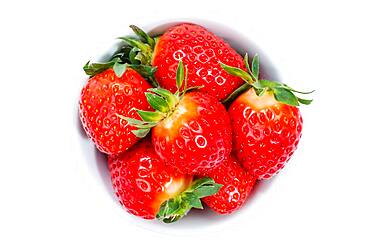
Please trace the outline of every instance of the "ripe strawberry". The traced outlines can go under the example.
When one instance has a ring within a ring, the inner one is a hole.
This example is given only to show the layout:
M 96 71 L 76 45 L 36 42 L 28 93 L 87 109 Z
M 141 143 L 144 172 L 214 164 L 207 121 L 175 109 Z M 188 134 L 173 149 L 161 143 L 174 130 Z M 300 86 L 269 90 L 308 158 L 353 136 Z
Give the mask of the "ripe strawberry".
M 166 31 L 163 35 L 155 40 L 150 37 L 141 30 L 135 26 L 131 26 L 135 32 L 145 43 L 129 38 L 121 38 L 126 42 L 136 48 L 137 56 L 130 62 L 135 63 L 139 60 L 142 64 L 151 65 L 157 69 L 154 75 L 160 86 L 174 93 L 177 89 L 176 84 L 176 69 L 180 60 L 186 64 L 189 74 L 189 86 L 205 86 L 199 90 L 215 97 L 219 100 L 223 100 L 243 83 L 242 79 L 228 74 L 220 67 L 220 62 L 227 63 L 235 67 L 246 69 L 241 56 L 223 40 L 203 27 L 195 24 L 185 23 L 174 26 Z
M 230 126 L 230 121 L 224 106 L 211 96 L 198 92 L 191 92 L 185 94 L 179 101 L 172 114 L 157 124 L 152 131 L 152 141 L 159 156 L 167 163 L 175 167 L 180 171 L 186 174 L 198 174 L 209 170 L 221 164 L 224 159 L 227 158 L 231 151 L 232 141 L 232 134 Z
M 278 102 L 270 92 L 266 92 L 263 96 L 257 96 L 252 88 L 236 99 L 234 103 L 230 106 L 229 113 L 232 122 L 234 146 L 234 150 L 238 158 L 246 168 L 251 170 L 254 175 L 261 179 L 267 179 L 271 177 L 284 167 L 284 165 L 290 158 L 293 153 L 296 149 L 301 136 L 302 126 L 302 118 L 298 108 Z
M 255 183 L 256 179 L 245 170 L 241 166 L 232 154 L 228 159 L 224 161 L 221 165 L 206 174 L 208 177 L 213 178 L 215 182 L 223 185 L 223 187 L 214 195 L 203 198 L 202 201 L 206 203 L 210 208 L 217 212 L 221 214 L 229 214 L 234 212 L 240 208 L 244 204 L 252 189 Z
M 93 141 L 98 149 L 103 152 L 109 154 L 117 154 L 126 150 L 139 140 L 131 131 L 136 129 L 120 119 L 116 114 L 121 114 L 135 118 L 139 118 L 136 112 L 132 109 L 136 107 L 142 109 L 151 109 L 145 97 L 144 92 L 151 87 L 135 70 L 128 68 L 124 71 L 121 71 L 121 77 L 117 76 L 113 69 L 111 68 L 97 74 L 89 79 L 87 83 L 82 90 L 80 98 L 80 119 L 87 134 Z
M 132 214 L 147 219 L 154 219 L 155 217 L 167 223 L 173 222 L 184 216 L 193 207 L 198 208 L 202 208 L 200 198 L 214 194 L 220 189 L 221 185 L 214 183 L 213 179 L 207 178 L 200 179 L 192 182 L 192 176 L 181 174 L 167 166 L 163 163 L 155 152 L 149 139 L 145 139 L 134 146 L 129 150 L 123 154 L 109 157 L 108 162 L 110 172 L 113 186 L 120 203 Z
M 259 65 L 259 61 L 258 56 L 255 56 L 252 63 L 252 73 L 250 74 L 239 69 L 222 64 L 222 67 L 231 74 L 240 76 L 247 83 L 240 88 L 242 89 L 251 88 L 239 96 L 231 105 L 229 109 L 229 115 L 231 120 L 233 132 L 233 149 L 238 159 L 247 170 L 257 178 L 262 179 L 268 179 L 279 172 L 290 158 L 296 149 L 301 136 L 302 126 L 302 118 L 297 107 L 299 103 L 306 104 L 310 104 L 312 100 L 307 100 L 297 97 L 293 92 L 304 93 L 295 90 L 284 84 L 272 81 L 258 79 Z M 238 92 L 230 96 L 231 101 Z M 246 61 L 246 66 L 249 68 L 249 64 Z M 248 60 L 247 55 L 245 61 Z
M 152 136 L 152 141 L 156 151 L 160 158 L 168 164 L 176 168 L 181 172 L 185 174 L 200 174 L 214 168 L 220 164 L 228 157 L 231 151 L 232 141 L 230 121 L 225 107 L 212 96 L 210 95 L 198 92 L 192 92 L 186 93 L 187 85 L 185 80 L 184 91 L 180 93 L 179 88 L 175 94 L 173 94 L 167 90 L 159 88 L 151 89 L 146 94 L 149 103 L 156 111 L 154 112 L 137 110 L 143 121 L 123 117 L 127 122 L 140 129 L 136 134 L 140 137 L 144 137 L 153 127 Z M 184 67 L 181 60 L 177 70 L 177 85 L 180 89 L 184 80 Z

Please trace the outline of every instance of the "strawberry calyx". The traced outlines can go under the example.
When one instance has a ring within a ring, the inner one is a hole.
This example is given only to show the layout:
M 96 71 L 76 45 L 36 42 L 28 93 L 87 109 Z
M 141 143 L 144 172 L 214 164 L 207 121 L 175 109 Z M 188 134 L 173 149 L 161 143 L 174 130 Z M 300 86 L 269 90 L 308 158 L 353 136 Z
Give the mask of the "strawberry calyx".
M 130 52 L 130 61 L 134 63 L 139 63 L 147 65 L 151 63 L 152 55 L 153 51 L 151 47 L 147 44 L 139 40 L 129 37 L 118 37 L 125 42 L 129 45 L 133 47 L 131 51 Z
M 152 58 L 157 40 L 157 39 L 150 36 L 144 31 L 138 27 L 134 25 L 130 25 L 129 27 L 131 28 L 138 38 L 139 39 L 125 36 L 117 38 L 120 39 L 130 46 L 132 47 L 132 48 L 129 53 L 131 63 L 137 64 L 141 64 L 149 66 L 151 65 Z
M 86 74 L 91 77 L 104 71 L 107 69 L 112 68 L 118 77 L 121 77 L 124 73 L 126 68 L 129 67 L 135 70 L 139 73 L 146 79 L 152 82 L 153 86 L 159 86 L 154 77 L 154 74 L 156 70 L 156 67 L 151 66 L 151 62 L 152 56 L 156 42 L 156 39 L 151 37 L 147 34 L 141 29 L 134 25 L 130 25 L 130 27 L 138 37 L 140 39 L 135 39 L 131 37 L 119 37 L 118 39 L 122 40 L 124 43 L 107 61 L 99 63 L 92 63 L 89 61 L 85 64 L 83 68 Z
M 207 177 L 203 177 L 193 181 L 189 188 L 184 191 L 175 197 L 168 200 L 162 203 L 156 216 L 157 219 L 162 221 L 166 223 L 172 223 L 180 219 L 186 215 L 192 208 L 203 209 L 202 203 L 200 199 L 204 197 L 210 196 L 215 194 L 221 189 L 222 185 L 217 183 L 211 178 Z
M 247 70 L 247 72 L 239 68 L 233 67 L 220 62 L 220 66 L 228 73 L 235 76 L 240 77 L 245 83 L 234 91 L 228 98 L 223 101 L 224 104 L 228 105 L 238 96 L 243 92 L 249 90 L 247 89 L 253 88 L 255 92 L 258 96 L 262 96 L 266 92 L 272 92 L 276 100 L 287 105 L 298 106 L 301 104 L 309 105 L 312 101 L 312 99 L 303 99 L 295 94 L 309 94 L 315 92 L 313 91 L 306 92 L 298 91 L 290 87 L 286 84 L 275 81 L 272 81 L 263 79 L 259 79 L 259 57 L 257 53 L 253 58 L 251 65 L 249 62 L 248 54 L 246 53 L 244 60 Z
M 175 110 L 179 102 L 187 91 L 194 89 L 198 89 L 202 87 L 195 87 L 187 88 L 187 69 L 185 69 L 183 64 L 180 59 L 177 69 L 176 74 L 176 80 L 177 90 L 174 94 L 167 90 L 159 87 L 155 88 L 150 88 L 145 94 L 148 102 L 152 107 L 156 111 L 146 111 L 134 108 L 134 109 L 138 114 L 141 118 L 141 120 L 136 119 L 127 117 L 117 114 L 118 117 L 126 121 L 130 125 L 138 129 L 132 131 L 138 138 L 142 138 L 146 136 L 150 131 L 150 129 L 157 125 L 163 120 L 171 116 Z M 179 89 L 184 88 L 181 90 Z
M 156 44 L 158 40 L 158 37 L 153 38 L 144 31 L 138 27 L 134 25 L 129 26 L 137 36 L 137 38 L 130 37 L 126 36 L 117 38 L 121 40 L 132 48 L 128 52 L 128 56 L 130 64 L 139 66 L 143 66 L 148 69 L 151 68 L 155 73 L 156 67 L 151 66 L 152 58 Z M 155 81 L 153 76 L 148 79 Z
M 156 44 L 156 42 L 155 38 L 150 37 L 147 33 L 138 27 L 134 25 L 131 25 L 129 26 L 140 39 L 148 44 L 152 50 L 153 50 Z
M 123 75 L 127 67 L 131 68 L 137 71 L 143 77 L 151 82 L 153 86 L 158 86 L 158 84 L 154 78 L 154 74 L 156 70 L 156 67 L 153 67 L 140 64 L 132 64 L 125 61 L 126 62 L 123 61 L 121 57 L 112 57 L 109 61 L 105 62 L 97 63 L 92 63 L 89 61 L 84 65 L 83 70 L 84 70 L 86 75 L 92 77 L 112 67 L 114 71 L 117 76 L 117 77 L 121 78 Z

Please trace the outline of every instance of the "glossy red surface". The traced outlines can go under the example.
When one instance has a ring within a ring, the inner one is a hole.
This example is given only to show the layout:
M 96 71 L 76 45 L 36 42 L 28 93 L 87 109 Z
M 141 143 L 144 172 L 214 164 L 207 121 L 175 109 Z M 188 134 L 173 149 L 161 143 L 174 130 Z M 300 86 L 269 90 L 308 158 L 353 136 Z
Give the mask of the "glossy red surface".
M 229 114 L 231 121 L 233 132 L 233 150 L 236 156 L 243 166 L 259 179 L 268 179 L 279 172 L 290 158 L 296 149 L 301 136 L 302 128 L 302 118 L 298 108 L 277 102 L 267 107 L 260 107 L 265 102 L 256 102 L 255 97 L 246 92 L 237 98 L 229 108 Z M 254 107 L 259 104 L 258 108 Z
M 83 88 L 81 93 L 79 106 L 80 108 L 80 118 L 83 126 L 87 134 L 92 140 L 100 151 L 109 154 L 117 154 L 125 151 L 139 140 L 131 131 L 136 128 L 130 126 L 115 114 L 119 114 L 128 117 L 140 119 L 133 107 L 145 110 L 150 110 L 151 108 L 146 99 L 144 92 L 151 87 L 136 71 L 128 68 L 121 78 L 117 77 L 111 68 L 91 78 Z
M 182 175 L 165 165 L 155 152 L 150 141 L 146 139 L 139 142 L 125 153 L 118 156 L 110 156 L 108 162 L 113 186 L 120 203 L 132 214 L 147 219 L 154 219 L 157 212 L 161 204 L 166 200 L 180 193 L 188 187 L 192 180 L 192 176 Z
M 224 99 L 244 82 L 239 78 L 228 74 L 220 67 L 219 62 L 222 62 L 231 66 L 242 68 L 246 70 L 242 57 L 223 40 L 199 25 L 191 24 L 181 24 L 171 28 L 161 36 L 156 46 L 153 57 L 152 65 L 157 67 L 155 77 L 161 86 L 173 92 L 176 92 L 176 70 L 178 65 L 178 61 L 181 59 L 188 70 L 188 86 L 198 86 L 205 85 L 200 91 L 208 93 L 220 100 Z
M 176 168 L 181 172 L 185 174 L 198 174 L 209 170 L 216 167 L 228 157 L 231 151 L 232 141 L 232 135 L 229 117 L 226 110 L 222 104 L 218 102 L 216 98 L 206 94 L 198 92 L 190 92 L 185 95 L 179 103 L 174 113 L 152 129 L 152 141 L 158 155 L 168 164 Z
M 231 155 L 228 159 L 224 161 L 221 165 L 205 175 L 214 179 L 216 183 L 222 184 L 223 186 L 217 194 L 207 197 L 202 199 L 210 208 L 217 212 L 221 214 L 229 214 L 234 212 L 244 205 L 255 183 L 256 178 L 246 171 L 239 163 L 234 156 Z

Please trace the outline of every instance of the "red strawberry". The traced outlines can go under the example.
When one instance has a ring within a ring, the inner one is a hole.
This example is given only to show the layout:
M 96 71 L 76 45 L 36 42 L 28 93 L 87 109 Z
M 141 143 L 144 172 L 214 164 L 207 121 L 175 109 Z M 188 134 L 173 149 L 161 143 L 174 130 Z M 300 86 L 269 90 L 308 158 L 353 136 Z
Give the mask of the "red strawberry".
M 163 163 L 155 152 L 150 141 L 147 139 L 140 142 L 123 154 L 116 156 L 110 156 L 108 160 L 109 168 L 114 188 L 119 201 L 130 213 L 145 219 L 154 219 L 155 217 L 168 223 L 175 221 L 184 216 L 193 207 L 198 208 L 202 208 L 200 198 L 211 195 L 217 192 L 221 186 L 217 184 L 211 179 L 207 178 L 198 180 L 192 182 L 192 176 L 181 174 L 167 166 Z
M 234 156 L 231 155 L 229 159 L 225 160 L 222 164 L 210 172 L 206 174 L 208 177 L 213 178 L 215 182 L 224 185 L 216 194 L 202 199 L 207 205 L 215 211 L 221 214 L 227 214 L 232 213 L 240 208 L 244 204 L 252 189 L 255 183 L 256 179 L 246 171 L 243 169 Z
M 144 93 L 150 86 L 134 69 L 127 68 L 122 77 L 118 77 L 113 69 L 108 69 L 90 78 L 82 90 L 80 98 L 80 119 L 87 134 L 93 141 L 98 149 L 103 152 L 109 154 L 117 154 L 126 150 L 139 140 L 131 131 L 136 129 L 120 119 L 117 114 L 128 116 L 135 118 L 139 118 L 136 112 L 132 109 L 136 107 L 142 109 L 151 109 L 147 101 Z
M 234 150 L 238 158 L 246 168 L 251 170 L 254 175 L 261 179 L 268 179 L 282 169 L 293 153 L 296 149 L 301 136 L 302 126 L 302 118 L 298 108 L 293 106 L 287 105 L 276 101 L 272 93 L 267 92 L 262 96 L 257 96 L 252 88 L 236 99 L 234 103 L 230 106 L 229 113 L 232 122 L 234 146 Z
M 181 93 L 178 91 L 174 94 L 164 89 L 150 89 L 151 93 L 146 94 L 149 102 L 156 111 L 152 112 L 138 111 L 143 120 L 142 122 L 125 118 L 128 122 L 141 129 L 144 132 L 139 134 L 146 135 L 153 126 L 152 139 L 156 151 L 163 161 L 176 168 L 181 172 L 185 174 L 200 174 L 214 168 L 220 164 L 228 157 L 231 151 L 232 141 L 230 122 L 226 109 L 217 99 L 210 95 L 199 92 Z M 181 61 L 177 71 L 177 84 L 180 89 L 184 78 L 184 68 Z M 186 79 L 185 81 L 185 92 L 186 90 Z
M 131 26 L 136 33 L 146 41 L 146 44 L 130 38 L 123 38 L 127 43 L 136 48 L 139 54 L 136 59 L 147 65 L 151 65 L 157 69 L 154 75 L 160 86 L 174 93 L 177 89 L 176 84 L 176 71 L 179 61 L 182 60 L 187 66 L 189 73 L 189 78 L 188 82 L 190 87 L 197 86 L 205 86 L 199 91 L 207 93 L 215 97 L 219 100 L 223 100 L 244 82 L 239 78 L 228 74 L 219 65 L 220 62 L 226 63 L 239 68 L 245 69 L 242 57 L 223 40 L 203 27 L 195 24 L 185 23 L 173 27 L 166 31 L 162 36 L 155 40 L 151 38 L 141 30 L 135 26 Z
M 156 151 L 163 160 L 177 168 L 180 171 L 187 174 L 198 174 L 207 171 L 220 164 L 230 154 L 231 148 L 231 131 L 229 118 L 223 105 L 210 95 L 203 94 L 199 92 L 191 92 L 185 94 L 178 104 L 172 115 L 166 118 L 153 128 L 152 135 L 152 142 L 154 143 Z
M 247 170 L 256 177 L 260 179 L 267 179 L 278 173 L 284 166 L 296 149 L 301 136 L 302 126 L 302 118 L 297 107 L 299 103 L 306 104 L 311 103 L 311 100 L 300 99 L 293 92 L 304 93 L 297 91 L 282 83 L 271 81 L 258 79 L 259 63 L 257 55 L 252 61 L 252 73 L 250 74 L 244 71 L 222 64 L 222 66 L 225 70 L 234 75 L 238 75 L 247 82 L 243 87 L 252 88 L 240 95 L 231 105 L 229 109 L 229 115 L 231 120 L 233 132 L 233 148 L 237 158 Z M 231 95 L 231 99 L 236 95 Z M 247 56 L 245 61 L 248 61 Z M 248 63 L 245 64 L 249 67 Z

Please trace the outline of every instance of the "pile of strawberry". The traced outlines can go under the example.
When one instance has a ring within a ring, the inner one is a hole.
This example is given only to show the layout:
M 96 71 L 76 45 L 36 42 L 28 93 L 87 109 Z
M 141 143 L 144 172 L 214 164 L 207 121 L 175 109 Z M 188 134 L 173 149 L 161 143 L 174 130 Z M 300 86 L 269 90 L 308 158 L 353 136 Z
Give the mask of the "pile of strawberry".
M 107 63 L 87 63 L 83 69 L 90 78 L 82 90 L 80 100 L 80 118 L 85 131 L 100 151 L 108 155 L 108 164 L 113 186 L 120 203 L 131 213 L 146 219 L 157 219 L 170 223 L 182 218 L 192 208 L 203 209 L 202 202 L 220 214 L 229 214 L 239 209 L 246 201 L 257 180 L 269 179 L 280 171 L 296 149 L 302 132 L 302 120 L 298 104 L 309 104 L 311 100 L 302 99 L 295 94 L 305 94 L 295 90 L 285 84 L 259 78 L 259 58 L 256 54 L 250 62 L 247 55 L 243 58 L 223 40 L 199 25 L 185 23 L 172 27 L 159 37 L 151 37 L 136 26 L 130 26 L 139 37 L 121 37 L 123 44 Z

